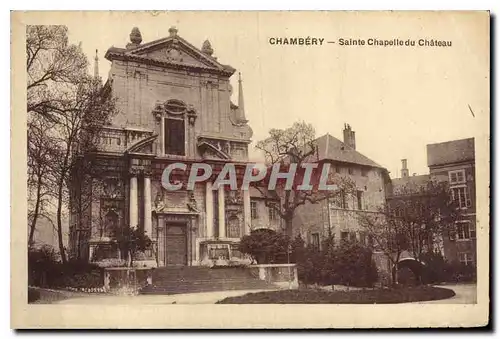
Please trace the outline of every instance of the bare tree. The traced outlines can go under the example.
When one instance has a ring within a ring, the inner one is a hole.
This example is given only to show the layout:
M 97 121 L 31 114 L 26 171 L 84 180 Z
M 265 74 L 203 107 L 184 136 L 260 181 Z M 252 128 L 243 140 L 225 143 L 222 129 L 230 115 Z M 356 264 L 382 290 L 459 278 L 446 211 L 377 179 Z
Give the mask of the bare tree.
M 379 213 L 358 213 L 359 224 L 366 232 L 375 251 L 382 252 L 388 260 L 390 264 L 388 268 L 391 272 L 391 278 L 393 284 L 397 282 L 397 270 L 392 268 L 396 267 L 400 260 L 403 252 L 408 249 L 408 240 L 406 234 L 405 235 L 406 230 L 398 226 L 391 217 L 390 210 L 385 206 L 380 208 Z
M 268 208 L 274 209 L 284 222 L 285 233 L 289 236 L 293 234 L 292 225 L 294 216 L 298 207 L 307 203 L 315 204 L 321 201 L 343 194 L 351 194 L 354 190 L 354 185 L 352 181 L 329 172 L 326 184 L 337 184 L 337 189 L 329 191 L 318 189 L 318 183 L 324 163 L 319 164 L 319 168 L 313 171 L 311 178 L 311 182 L 316 184 L 311 189 L 305 190 L 297 189 L 305 175 L 304 164 L 309 163 L 318 163 L 318 151 L 315 139 L 315 131 L 312 125 L 304 122 L 296 122 L 288 129 L 270 129 L 268 138 L 257 143 L 256 148 L 264 153 L 267 164 L 271 166 L 280 165 L 280 171 L 287 170 L 292 163 L 297 165 L 297 174 L 294 180 L 293 189 L 287 189 L 284 180 L 278 181 L 275 189 L 269 191 L 266 186 L 255 186 L 266 199 L 265 203 Z M 281 203 L 273 203 L 277 200 Z M 267 184 L 266 180 L 262 183 Z
M 52 161 L 54 157 L 54 149 L 50 143 L 51 139 L 48 136 L 54 124 L 38 117 L 32 117 L 28 124 L 28 213 L 29 229 L 28 246 L 34 245 L 34 235 L 37 223 L 40 216 L 48 216 L 48 208 L 51 196 L 51 189 L 53 182 Z
M 27 84 L 27 114 L 38 114 L 47 119 L 53 120 L 66 109 L 67 91 L 68 84 L 74 85 L 87 75 L 88 60 L 78 45 L 68 43 L 67 27 L 63 26 L 29 25 L 27 29 L 26 54 Z
M 71 176 L 75 167 L 82 165 L 79 160 L 81 155 L 90 153 L 96 150 L 101 130 L 103 126 L 108 124 L 115 111 L 115 101 L 110 97 L 108 92 L 103 90 L 99 80 L 88 76 L 81 79 L 78 85 L 74 87 L 74 92 L 68 99 L 64 107 L 65 113 L 58 116 L 58 121 L 53 138 L 55 140 L 57 156 L 54 160 L 54 174 L 56 179 L 55 194 L 57 201 L 57 227 L 59 239 L 59 246 L 63 263 L 66 259 L 62 237 L 62 211 L 69 199 L 69 189 L 72 183 Z
M 82 79 L 86 77 L 88 62 L 80 47 L 68 43 L 67 30 L 66 26 L 55 26 L 29 25 L 26 31 L 27 36 L 26 47 L 27 90 L 28 136 L 28 211 L 29 229 L 28 244 L 33 245 L 35 230 L 39 217 L 43 214 L 50 220 L 50 211 L 46 210 L 54 191 L 55 180 L 53 168 L 54 160 L 57 159 L 56 147 L 53 136 L 60 115 L 65 114 L 69 105 L 71 91 Z
M 422 253 L 432 251 L 434 246 L 442 235 L 451 231 L 460 215 L 460 210 L 455 202 L 452 198 L 451 192 L 446 182 L 437 182 L 430 179 L 425 185 L 417 188 L 407 184 L 399 189 L 396 196 L 389 200 L 390 215 L 392 220 L 401 228 L 405 230 L 408 240 L 409 249 L 414 257 L 420 260 Z
M 372 238 L 376 249 L 383 252 L 391 263 L 396 268 L 403 251 L 408 251 L 416 260 L 421 260 L 423 253 L 434 251 L 434 246 L 438 244 L 440 237 L 451 230 L 461 213 L 452 197 L 446 183 L 430 181 L 423 186 L 415 187 L 410 185 L 406 185 L 400 188 L 397 193 L 390 196 L 387 204 L 374 214 L 358 213 L 360 224 L 367 232 L 368 236 Z M 393 272 L 393 282 L 397 282 L 397 268 Z

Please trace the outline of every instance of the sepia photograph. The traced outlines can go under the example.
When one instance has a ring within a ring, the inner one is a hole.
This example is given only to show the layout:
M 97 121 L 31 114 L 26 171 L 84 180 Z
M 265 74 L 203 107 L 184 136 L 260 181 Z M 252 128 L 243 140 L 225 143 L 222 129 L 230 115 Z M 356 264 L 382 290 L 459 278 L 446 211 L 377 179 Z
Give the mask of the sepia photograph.
M 74 12 L 12 12 L 12 87 L 12 137 L 12 180 L 11 271 L 12 326 L 16 328 L 261 328 L 471 327 L 487 325 L 489 301 L 490 117 L 490 12 L 253 12 Z

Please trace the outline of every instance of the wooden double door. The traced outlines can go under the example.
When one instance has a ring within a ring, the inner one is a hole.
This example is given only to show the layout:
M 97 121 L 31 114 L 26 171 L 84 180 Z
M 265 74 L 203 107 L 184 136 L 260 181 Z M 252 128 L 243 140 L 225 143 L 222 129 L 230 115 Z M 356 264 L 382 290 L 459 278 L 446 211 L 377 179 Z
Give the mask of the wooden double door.
M 187 224 L 183 223 L 167 223 L 166 226 L 165 251 L 166 261 L 165 259 L 166 266 L 183 266 L 187 265 Z

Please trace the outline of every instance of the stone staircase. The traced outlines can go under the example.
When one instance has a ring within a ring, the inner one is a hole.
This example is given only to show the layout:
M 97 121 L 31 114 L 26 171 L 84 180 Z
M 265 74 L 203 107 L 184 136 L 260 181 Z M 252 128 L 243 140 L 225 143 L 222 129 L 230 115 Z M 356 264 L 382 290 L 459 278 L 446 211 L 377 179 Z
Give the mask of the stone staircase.
M 275 285 L 269 283 L 252 276 L 248 269 L 236 267 L 213 268 L 203 267 L 182 267 L 176 268 L 166 267 L 158 268 L 153 271 L 153 284 L 141 290 L 141 294 L 172 294 L 235 290 L 272 289 L 278 289 Z

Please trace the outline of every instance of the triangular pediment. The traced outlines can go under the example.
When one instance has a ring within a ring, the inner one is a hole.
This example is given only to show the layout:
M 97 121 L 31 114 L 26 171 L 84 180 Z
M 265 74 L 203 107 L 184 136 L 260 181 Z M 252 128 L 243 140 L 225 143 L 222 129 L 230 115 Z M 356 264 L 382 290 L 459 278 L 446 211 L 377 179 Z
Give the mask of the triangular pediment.
M 211 143 L 205 140 L 200 140 L 198 144 L 198 149 L 200 153 L 204 159 L 221 160 L 226 160 L 230 159 L 230 157 L 227 153 L 215 146 Z
M 177 36 L 174 38 L 171 37 L 158 40 L 142 45 L 127 51 L 126 54 L 147 59 L 154 61 L 170 63 L 194 67 L 212 69 L 222 71 L 228 69 L 228 66 L 223 65 L 216 61 L 216 59 L 203 53 L 197 48 L 192 45 L 185 40 Z

